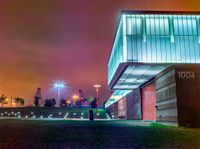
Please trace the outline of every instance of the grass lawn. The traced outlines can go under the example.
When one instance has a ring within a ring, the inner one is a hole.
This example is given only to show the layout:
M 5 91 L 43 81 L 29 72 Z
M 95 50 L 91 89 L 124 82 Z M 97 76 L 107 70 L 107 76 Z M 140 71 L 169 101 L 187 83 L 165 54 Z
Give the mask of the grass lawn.
M 32 149 L 30 148 L 42 149 L 83 148 L 89 149 L 90 148 L 115 148 L 113 149 L 122 148 L 144 148 L 148 149 L 153 148 L 160 148 L 162 149 L 167 148 L 172 149 L 170 148 L 199 149 L 200 147 L 200 129 L 194 129 L 175 127 L 169 127 L 155 124 L 149 125 L 136 121 L 92 121 L 94 122 L 86 121 L 40 121 L 18 120 L 0 120 L 0 149 Z

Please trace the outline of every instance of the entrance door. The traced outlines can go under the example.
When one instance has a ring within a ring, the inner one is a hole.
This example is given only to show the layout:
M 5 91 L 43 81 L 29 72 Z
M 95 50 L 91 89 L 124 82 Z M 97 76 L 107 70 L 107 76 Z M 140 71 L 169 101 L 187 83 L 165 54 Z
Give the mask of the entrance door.
M 155 83 L 153 83 L 143 88 L 142 89 L 142 119 L 145 120 L 156 120 L 156 98 L 155 87 Z

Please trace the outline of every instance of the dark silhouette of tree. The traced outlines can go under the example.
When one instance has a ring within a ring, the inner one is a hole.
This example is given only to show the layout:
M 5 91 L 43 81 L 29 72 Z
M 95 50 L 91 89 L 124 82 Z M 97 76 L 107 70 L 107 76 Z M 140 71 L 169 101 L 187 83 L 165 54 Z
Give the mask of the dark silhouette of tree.
M 14 103 L 16 103 L 18 105 L 23 106 L 25 102 L 23 98 L 19 97 L 15 97 L 14 99 Z
M 8 104 L 7 97 L 7 95 L 6 97 L 3 93 L 0 97 L 0 102 L 2 106 L 2 109 L 4 104 Z
M 67 107 L 67 101 L 65 99 L 61 99 L 59 104 L 61 108 L 62 107 Z
M 53 99 L 46 99 L 44 103 L 44 107 L 54 107 L 56 105 L 56 101 L 55 98 L 51 98 Z
M 56 99 L 54 98 L 51 99 L 52 103 L 53 108 L 56 104 Z

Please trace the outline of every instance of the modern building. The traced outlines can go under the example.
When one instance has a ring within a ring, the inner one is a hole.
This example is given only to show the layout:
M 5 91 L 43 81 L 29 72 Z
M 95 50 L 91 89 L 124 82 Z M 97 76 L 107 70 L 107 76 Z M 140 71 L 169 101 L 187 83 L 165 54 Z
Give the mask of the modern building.
M 191 126 L 193 127 L 200 126 L 200 43 L 200 13 L 196 12 L 173 12 L 141 11 L 122 11 L 113 45 L 108 62 L 108 87 L 114 92 L 106 103 L 106 108 L 112 112 L 115 118 L 135 119 L 155 121 L 166 124 L 181 126 Z

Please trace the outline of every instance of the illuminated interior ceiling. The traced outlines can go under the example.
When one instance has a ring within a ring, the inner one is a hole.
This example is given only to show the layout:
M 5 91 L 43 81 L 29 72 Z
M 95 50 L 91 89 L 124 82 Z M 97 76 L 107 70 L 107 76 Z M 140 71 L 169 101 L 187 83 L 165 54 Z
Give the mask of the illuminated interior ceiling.
M 132 91 L 133 90 L 115 90 L 111 96 L 108 100 L 105 105 L 105 109 L 106 108 L 115 103 L 124 97 Z
M 165 66 L 155 65 L 131 65 L 127 67 L 123 73 L 118 79 L 113 87 L 114 90 L 131 90 L 139 87 L 139 86 L 143 84 L 155 76 L 166 68 Z

